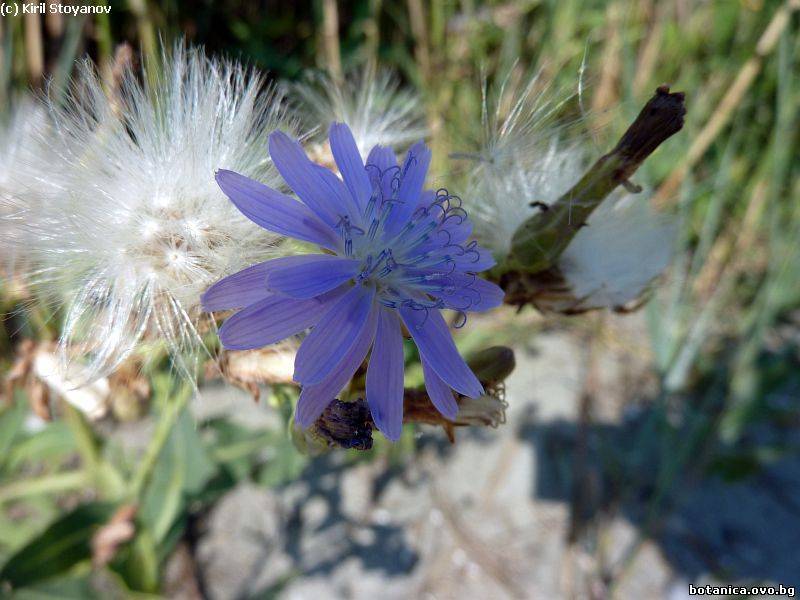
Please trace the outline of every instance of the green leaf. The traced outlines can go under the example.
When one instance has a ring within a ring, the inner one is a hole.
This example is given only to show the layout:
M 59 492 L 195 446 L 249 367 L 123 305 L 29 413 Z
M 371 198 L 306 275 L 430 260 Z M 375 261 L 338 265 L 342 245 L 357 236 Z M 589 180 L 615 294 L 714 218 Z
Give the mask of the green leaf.
M 281 485 L 298 477 L 308 463 L 308 457 L 300 454 L 288 438 L 282 443 L 276 444 L 273 448 L 270 456 L 258 474 L 257 480 L 260 485 L 274 487 Z
M 15 442 L 8 455 L 8 468 L 13 469 L 18 468 L 21 464 L 39 461 L 51 461 L 62 460 L 68 455 L 76 450 L 75 440 L 66 424 L 62 421 L 56 421 L 48 424 L 41 430 Z
M 41 533 L 12 556 L 0 571 L 0 582 L 9 584 L 13 587 L 21 587 L 46 580 L 63 574 L 78 564 L 91 559 L 91 539 L 97 529 L 109 519 L 114 509 L 112 504 L 95 502 L 79 506 L 53 522 Z
M 69 471 L 61 473 L 49 474 L 40 477 L 15 481 L 0 487 L 0 503 L 15 499 L 39 495 L 56 494 L 87 486 L 92 482 L 90 476 L 83 471 Z
M 120 557 L 114 561 L 113 570 L 117 572 L 130 590 L 153 593 L 158 590 L 159 578 L 159 566 L 155 539 L 150 531 L 145 528 L 140 528 L 133 542 L 124 550 L 120 553 Z
M 184 411 L 178 419 L 163 450 L 160 455 L 145 493 L 139 515 L 140 519 L 151 531 L 157 544 L 162 541 L 174 522 L 185 508 L 187 497 L 198 494 L 215 473 L 215 466 L 207 454 L 188 411 Z
M 21 392 L 17 394 L 17 400 L 12 406 L 4 407 L 0 413 L 0 467 L 5 466 L 7 459 L 9 450 L 25 417 L 27 410 L 27 404 L 22 396 Z
M 99 598 L 98 594 L 93 589 L 89 577 L 68 577 L 56 579 L 19 590 L 14 595 L 14 600 L 85 600 Z

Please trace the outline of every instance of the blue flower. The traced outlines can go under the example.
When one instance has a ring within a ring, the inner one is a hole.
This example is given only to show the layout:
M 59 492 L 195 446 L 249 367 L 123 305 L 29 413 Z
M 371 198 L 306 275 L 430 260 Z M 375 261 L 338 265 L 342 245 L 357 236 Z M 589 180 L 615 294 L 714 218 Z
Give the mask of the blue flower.
M 366 398 L 375 423 L 388 439 L 397 440 L 402 428 L 404 384 L 403 324 L 419 349 L 427 392 L 435 407 L 447 418 L 453 419 L 459 410 L 452 390 L 474 399 L 483 394 L 483 387 L 459 354 L 439 308 L 457 311 L 462 325 L 467 311 L 484 311 L 502 304 L 503 290 L 475 275 L 495 264 L 489 252 L 468 241 L 472 228 L 458 198 L 443 190 L 423 190 L 431 154 L 422 141 L 411 147 L 401 167 L 390 147 L 373 147 L 364 165 L 349 127 L 335 122 L 330 129 L 330 147 L 343 180 L 327 169 L 310 161 L 297 141 L 278 131 L 270 135 L 269 148 L 272 161 L 301 202 L 235 172 L 220 170 L 215 174 L 219 186 L 244 215 L 265 229 L 319 246 L 322 253 L 290 256 L 259 263 L 217 282 L 203 294 L 203 307 L 209 311 L 244 308 L 225 322 L 218 333 L 224 347 L 239 350 L 263 347 L 312 327 L 296 354 L 294 378 L 302 387 L 295 418 L 302 427 L 309 427 L 349 381 L 372 349 L 366 376 Z

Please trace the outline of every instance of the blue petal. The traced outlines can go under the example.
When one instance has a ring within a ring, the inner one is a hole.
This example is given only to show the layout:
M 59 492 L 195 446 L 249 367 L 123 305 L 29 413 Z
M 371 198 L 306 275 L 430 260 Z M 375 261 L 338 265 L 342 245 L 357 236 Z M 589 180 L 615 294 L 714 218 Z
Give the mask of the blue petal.
M 295 255 L 274 259 L 254 265 L 221 280 L 210 287 L 203 295 L 201 300 L 204 310 L 211 311 L 228 310 L 247 306 L 272 294 L 267 281 L 269 275 L 275 271 L 302 265 L 306 262 L 309 255 Z
M 328 225 L 335 228 L 339 224 L 342 214 L 350 214 L 352 207 L 347 205 L 353 201 L 344 185 L 333 173 L 309 160 L 299 143 L 281 132 L 277 131 L 269 136 L 269 150 L 273 162 L 286 182 L 305 204 Z
M 386 236 L 392 236 L 398 233 L 410 219 L 420 202 L 424 184 L 431 158 L 431 152 L 423 142 L 418 142 L 409 149 L 400 175 L 401 179 L 397 197 L 399 202 L 394 205 L 386 224 Z
M 453 260 L 459 270 L 471 272 L 481 272 L 491 268 L 497 264 L 490 251 L 481 247 L 474 247 L 466 252 L 462 255 L 453 256 Z
M 378 305 L 374 302 L 375 288 L 358 285 L 352 288 L 333 305 L 317 324 L 299 348 L 295 362 L 294 380 L 306 385 L 311 385 L 323 381 L 335 367 L 340 358 L 350 350 L 359 334 L 367 322 L 369 314 Z
M 341 175 L 351 194 L 357 203 L 359 212 L 363 212 L 370 198 L 372 191 L 372 185 L 362 160 L 358 147 L 350 129 L 347 125 L 339 123 L 333 123 L 330 128 L 329 137 L 330 145 L 333 156 Z
M 263 228 L 289 237 L 317 244 L 328 249 L 335 250 L 339 245 L 339 238 L 333 229 L 319 220 L 307 206 L 260 183 L 232 171 L 218 170 L 215 177 L 218 184 L 222 190 L 245 216 Z
M 421 357 L 426 390 L 431 401 L 438 411 L 446 418 L 450 420 L 454 420 L 458 413 L 459 407 L 451 389 L 436 373 L 425 358 Z
M 355 275 L 358 271 L 360 264 L 359 260 L 324 254 L 311 254 L 292 257 L 299 259 L 285 266 L 272 269 L 268 275 L 266 284 L 270 290 L 274 290 L 295 298 L 312 298 L 337 287 Z
M 374 171 L 382 173 L 391 169 L 397 167 L 397 160 L 393 150 L 387 146 L 376 145 L 369 153 L 366 164 L 368 172 Z
M 393 183 L 399 176 L 399 169 L 396 157 L 392 149 L 384 146 L 377 145 L 370 151 L 365 167 L 370 178 L 371 184 L 373 187 L 379 187 L 383 198 L 388 199 L 392 197 L 393 189 Z
M 240 308 L 249 305 L 270 295 L 266 282 L 267 274 L 271 268 L 272 261 L 265 261 L 251 266 L 230 276 L 224 278 L 208 288 L 201 297 L 202 310 L 209 312 Z
M 404 369 L 403 341 L 400 323 L 395 313 L 385 308 L 381 308 L 379 316 L 376 336 L 366 376 L 366 396 L 375 425 L 388 439 L 395 441 L 401 436 L 403 417 Z
M 483 393 L 483 387 L 459 354 L 446 323 L 438 310 L 433 309 L 423 310 L 415 310 L 404 305 L 400 310 L 401 316 L 407 328 L 418 347 L 420 354 L 424 356 L 434 371 L 451 387 L 463 395 L 473 398 L 479 398 Z
M 446 276 L 453 285 L 445 290 L 429 292 L 434 296 L 443 300 L 447 308 L 458 310 L 476 312 L 483 312 L 502 305 L 505 293 L 499 286 L 473 275 L 455 272 Z
M 375 335 L 378 310 L 371 310 L 365 325 L 357 336 L 354 344 L 327 378 L 318 384 L 311 386 L 304 386 L 298 401 L 295 418 L 300 425 L 305 428 L 311 425 L 348 382 L 364 360 Z
M 357 201 L 349 191 L 341 179 L 326 167 L 312 163 L 322 181 L 325 183 L 325 193 L 330 196 L 329 203 L 332 203 L 338 215 L 347 215 L 353 223 L 362 224 L 362 212 Z
M 460 221 L 456 218 L 451 218 L 444 221 L 442 228 L 448 232 L 449 238 L 444 234 L 440 234 L 442 238 L 447 238 L 451 244 L 460 244 L 468 239 L 472 233 L 473 227 L 471 222 L 467 219 Z
M 470 311 L 483 312 L 501 306 L 505 296 L 504 290 L 495 284 L 484 279 L 478 278 L 471 286 L 480 296 L 480 300 L 471 306 Z
M 273 295 L 251 305 L 227 319 L 220 329 L 219 333 L 220 341 L 226 349 L 243 350 L 263 347 L 279 341 L 297 333 L 317 323 L 331 302 L 321 298 L 300 300 L 279 295 Z

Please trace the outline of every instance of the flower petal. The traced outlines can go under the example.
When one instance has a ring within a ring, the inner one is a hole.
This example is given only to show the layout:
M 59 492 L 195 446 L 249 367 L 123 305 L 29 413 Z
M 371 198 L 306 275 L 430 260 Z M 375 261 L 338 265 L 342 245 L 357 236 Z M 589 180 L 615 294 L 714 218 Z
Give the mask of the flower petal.
M 221 280 L 210 287 L 202 296 L 202 302 L 204 310 L 211 311 L 226 310 L 245 307 L 273 293 L 267 282 L 267 278 L 272 272 L 304 264 L 307 260 L 308 255 L 294 255 L 274 259 L 254 265 Z
M 480 278 L 475 275 L 455 272 L 445 277 L 454 284 L 438 291 L 431 291 L 430 293 L 444 302 L 447 308 L 464 311 L 481 312 L 495 308 L 502 305 L 505 293 L 501 288 L 493 283 Z
M 330 128 L 329 137 L 331 150 L 335 161 L 344 181 L 357 204 L 359 212 L 363 212 L 370 198 L 372 191 L 372 186 L 363 162 L 355 140 L 349 127 L 341 123 L 333 123 Z
M 404 305 L 400 310 L 401 317 L 415 342 L 420 352 L 429 363 L 432 369 L 451 387 L 463 395 L 473 398 L 479 398 L 483 393 L 483 387 L 459 354 L 446 323 L 437 309 L 416 310 Z
M 270 289 L 267 279 L 272 272 L 302 265 L 307 261 L 308 254 L 300 254 L 293 256 L 284 256 L 256 264 L 219 281 L 206 290 L 202 297 L 203 310 L 209 311 L 226 310 L 247 306 L 272 294 L 274 290 Z
M 219 333 L 220 341 L 226 349 L 243 350 L 263 347 L 274 343 L 302 331 L 318 322 L 332 300 L 320 298 L 301 300 L 280 295 L 272 295 L 253 304 L 227 319 L 220 329 Z
M 471 247 L 468 245 L 465 254 L 453 256 L 453 260 L 456 266 L 459 270 L 471 272 L 482 272 L 496 265 L 496 261 L 490 251 L 477 245 Z
M 399 169 L 394 151 L 390 148 L 383 146 L 377 145 L 370 152 L 367 158 L 365 168 L 370 178 L 371 187 L 380 187 L 383 199 L 387 199 L 392 197 L 394 180 L 399 176 Z
M 368 172 L 372 170 L 382 173 L 398 166 L 396 157 L 393 150 L 387 146 L 376 145 L 370 152 L 367 158 L 366 164 L 366 168 Z
M 366 396 L 375 425 L 389 440 L 396 441 L 401 436 L 403 417 L 404 369 L 403 341 L 400 323 L 396 314 L 388 309 L 382 307 L 379 312 L 377 331 L 366 377 Z
M 271 295 L 266 283 L 267 274 L 273 261 L 267 261 L 250 266 L 215 283 L 206 290 L 201 297 L 202 310 L 209 312 L 240 308 L 247 306 Z
M 362 224 L 362 214 L 357 201 L 353 196 L 340 178 L 326 167 L 312 163 L 318 175 L 325 184 L 324 192 L 329 198 L 328 202 L 333 205 L 336 212 L 339 217 L 338 223 L 341 219 L 341 215 L 347 215 L 353 223 Z
M 343 214 L 351 214 L 354 203 L 343 183 L 331 172 L 309 160 L 299 143 L 282 132 L 276 131 L 269 136 L 269 150 L 273 162 L 286 182 L 305 204 L 330 227 L 337 227 Z
M 468 239 L 472 233 L 473 227 L 472 222 L 466 219 L 460 221 L 456 218 L 449 218 L 443 224 L 441 228 L 449 234 L 448 243 L 453 244 L 460 244 Z M 445 237 L 445 233 L 441 233 L 442 237 Z
M 418 142 L 409 149 L 400 175 L 400 183 L 397 196 L 399 202 L 395 204 L 386 224 L 386 236 L 392 236 L 398 233 L 410 219 L 419 204 L 424 184 L 431 158 L 431 152 L 423 142 Z
M 295 419 L 304 429 L 312 424 L 348 382 L 364 360 L 375 335 L 377 320 L 378 308 L 376 304 L 370 312 L 367 321 L 350 349 L 327 378 L 318 384 L 310 386 L 304 386 L 298 401 Z
M 217 182 L 221 189 L 247 218 L 266 229 L 293 238 L 317 244 L 328 249 L 335 250 L 341 241 L 335 231 L 323 222 L 304 204 L 269 187 L 232 171 L 218 170 L 215 176 Z
M 322 382 L 335 367 L 340 358 L 348 352 L 366 323 L 368 317 L 374 306 L 375 287 L 356 285 L 341 297 L 319 321 L 312 331 L 302 343 L 298 351 L 295 362 L 294 380 L 306 385 L 310 385 Z
M 505 296 L 505 291 L 494 283 L 478 277 L 471 286 L 473 290 L 477 291 L 480 297 L 479 301 L 470 306 L 470 311 L 483 312 L 501 306 Z
M 312 254 L 299 256 L 302 260 L 295 261 L 291 264 L 271 270 L 267 278 L 266 284 L 270 290 L 276 291 L 295 298 L 312 298 L 337 287 L 352 277 L 358 272 L 360 261 L 326 254 Z
M 446 418 L 450 420 L 454 420 L 458 413 L 459 407 L 451 389 L 436 373 L 425 358 L 421 355 L 421 360 L 422 364 L 426 390 L 431 401 L 438 411 Z

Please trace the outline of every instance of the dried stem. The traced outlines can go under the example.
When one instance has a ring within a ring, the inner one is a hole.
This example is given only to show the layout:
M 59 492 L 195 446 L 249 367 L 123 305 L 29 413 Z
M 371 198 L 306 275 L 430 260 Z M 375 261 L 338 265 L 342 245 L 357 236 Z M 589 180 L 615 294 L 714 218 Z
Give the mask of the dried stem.
M 325 59 L 327 70 L 334 81 L 341 82 L 343 75 L 341 62 L 339 32 L 338 34 L 339 25 L 338 8 L 335 0 L 323 0 L 323 38 L 325 53 Z
M 44 50 L 40 16 L 36 13 L 26 13 L 24 16 L 24 28 L 25 52 L 29 78 L 33 85 L 37 86 L 41 83 L 44 72 Z M 33 4 L 32 0 L 26 0 L 25 4 Z

